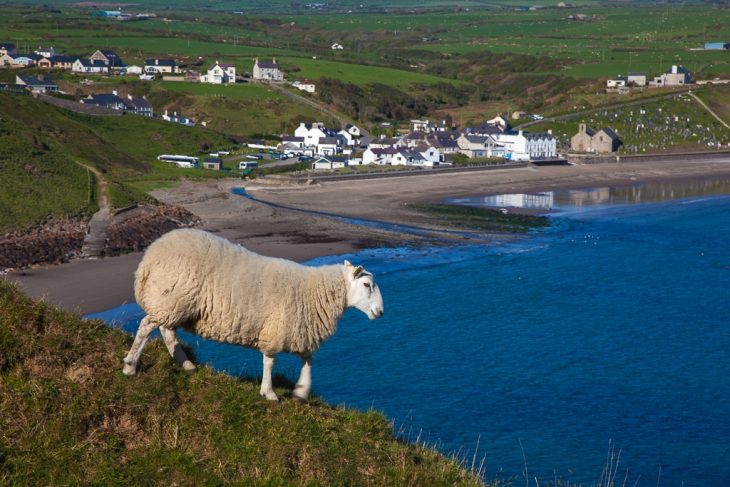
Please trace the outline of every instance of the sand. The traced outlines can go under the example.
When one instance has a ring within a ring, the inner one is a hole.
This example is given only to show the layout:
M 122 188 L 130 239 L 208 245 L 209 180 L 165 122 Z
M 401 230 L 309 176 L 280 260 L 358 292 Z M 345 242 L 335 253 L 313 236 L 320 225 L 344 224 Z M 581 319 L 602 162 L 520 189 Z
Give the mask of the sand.
M 258 200 L 300 209 L 333 213 L 345 216 L 419 225 L 427 224 L 423 216 L 408 209 L 410 203 L 442 200 L 448 197 L 624 185 L 645 181 L 718 177 L 730 177 L 730 159 L 724 160 L 681 162 L 669 161 L 571 166 L 558 166 L 381 179 L 333 182 L 310 186 L 280 187 L 248 182 L 246 190 Z M 363 248 L 391 245 L 414 244 L 430 240 L 428 236 L 418 236 L 363 227 L 309 213 L 277 208 L 230 193 L 231 188 L 242 186 L 241 179 L 211 182 L 183 182 L 175 188 L 157 191 L 152 194 L 164 203 L 182 206 L 202 218 L 202 227 L 263 254 L 303 261 L 319 256 L 351 253 Z M 32 297 L 39 297 L 64 309 L 87 313 L 104 310 L 133 301 L 133 273 L 141 257 L 141 252 L 128 255 L 98 260 L 80 261 L 49 267 L 32 269 L 5 276 Z

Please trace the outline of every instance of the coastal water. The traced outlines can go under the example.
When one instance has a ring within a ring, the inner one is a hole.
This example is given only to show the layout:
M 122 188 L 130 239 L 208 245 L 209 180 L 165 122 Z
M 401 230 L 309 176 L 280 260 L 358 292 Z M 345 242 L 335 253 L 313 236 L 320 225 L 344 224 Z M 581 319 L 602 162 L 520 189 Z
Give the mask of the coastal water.
M 610 442 L 620 454 L 616 483 L 629 485 L 730 486 L 730 212 L 730 197 L 723 194 L 728 181 L 703 181 L 695 188 L 643 186 L 543 194 L 543 206 L 558 210 L 551 228 L 517 242 L 496 247 L 472 246 L 426 249 L 375 249 L 346 257 L 374 272 L 385 299 L 385 318 L 372 322 L 354 309 L 347 312 L 336 335 L 316 354 L 313 370 L 314 392 L 333 404 L 384 411 L 404 438 L 429 440 L 446 453 L 457 452 L 471 463 L 478 442 L 477 464 L 484 458 L 487 478 L 514 478 L 520 485 L 525 472 L 546 482 L 557 478 L 591 485 L 600 478 Z M 207 342 L 188 335 L 184 338 L 196 348 L 198 360 L 234 374 L 261 376 L 261 354 L 240 348 Z M 133 332 L 142 316 L 134 304 L 99 315 Z M 282 355 L 276 368 L 295 381 L 299 361 Z M 504 207 L 541 199 L 514 195 L 495 203 Z M 488 199 L 457 200 L 462 204 L 496 204 Z M 343 260 L 341 256 L 315 260 L 313 264 Z

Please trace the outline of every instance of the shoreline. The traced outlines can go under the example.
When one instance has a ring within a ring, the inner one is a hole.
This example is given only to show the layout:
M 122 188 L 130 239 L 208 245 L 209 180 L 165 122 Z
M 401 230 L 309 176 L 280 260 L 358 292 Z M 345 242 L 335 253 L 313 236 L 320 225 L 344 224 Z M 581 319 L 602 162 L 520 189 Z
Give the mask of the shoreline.
M 199 228 L 215 233 L 261 254 L 303 262 L 314 258 L 352 253 L 368 248 L 429 245 L 444 245 L 443 240 L 489 244 L 510 237 L 503 235 L 485 235 L 483 242 L 455 238 L 439 231 L 450 229 L 436 226 L 424 215 L 409 209 L 409 203 L 442 202 L 449 198 L 497 194 L 628 186 L 649 182 L 689 181 L 716 178 L 730 178 L 730 158 L 725 160 L 581 166 L 557 166 L 489 171 L 482 173 L 425 176 L 417 178 L 395 178 L 334 182 L 309 186 L 270 186 L 238 180 L 230 180 L 195 183 L 184 181 L 175 188 L 155 191 L 151 194 L 163 203 L 184 207 L 203 221 Z M 86 314 L 107 310 L 133 301 L 133 275 L 143 253 L 135 253 L 95 260 L 79 260 L 55 266 L 38 267 L 10 273 L 4 277 L 32 298 L 40 298 L 60 308 Z M 356 225 L 339 219 L 372 220 L 422 228 L 427 235 L 415 235 Z M 231 188 L 244 186 L 257 200 L 253 200 L 231 193 Z M 322 212 L 338 215 L 338 219 L 323 216 Z

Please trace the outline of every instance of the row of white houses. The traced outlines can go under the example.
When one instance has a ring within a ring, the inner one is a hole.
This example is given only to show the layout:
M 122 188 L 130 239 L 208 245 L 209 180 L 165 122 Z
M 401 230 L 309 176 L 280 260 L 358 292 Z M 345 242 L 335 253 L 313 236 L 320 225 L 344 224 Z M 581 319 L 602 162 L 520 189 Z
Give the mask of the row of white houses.
M 278 150 L 287 152 L 291 151 L 313 156 L 322 156 L 327 158 L 312 165 L 318 169 L 331 169 L 326 161 L 339 165 L 344 161 L 350 164 L 397 165 L 408 165 L 430 167 L 442 164 L 448 164 L 447 160 L 455 153 L 461 153 L 471 158 L 499 158 L 516 161 L 551 159 L 557 157 L 557 141 L 550 131 L 546 133 L 529 133 L 521 130 L 513 131 L 503 118 L 498 117 L 476 127 L 471 127 L 459 132 L 419 129 L 401 137 L 373 139 L 365 146 L 360 145 L 360 130 L 351 124 L 340 130 L 329 129 L 322 123 L 301 123 L 292 136 L 284 136 Z M 359 147 L 365 149 L 360 157 L 352 157 Z

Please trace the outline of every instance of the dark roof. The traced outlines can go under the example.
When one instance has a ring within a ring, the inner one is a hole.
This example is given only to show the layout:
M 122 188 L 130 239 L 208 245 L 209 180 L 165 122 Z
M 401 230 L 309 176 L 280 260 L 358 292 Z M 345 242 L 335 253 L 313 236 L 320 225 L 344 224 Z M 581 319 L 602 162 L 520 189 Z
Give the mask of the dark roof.
M 123 100 L 126 107 L 135 110 L 143 110 L 145 109 L 152 110 L 152 106 L 150 102 L 143 98 L 134 98 L 130 99 L 128 98 Z
M 223 160 L 222 158 L 214 157 L 208 157 L 204 159 L 205 164 L 206 163 L 214 163 L 223 164 Z
M 76 61 L 76 59 L 80 59 L 79 58 L 78 56 L 66 55 L 54 55 L 49 58 L 50 59 L 52 63 L 72 63 Z M 42 56 L 38 57 L 42 59 Z
M 112 94 L 94 94 L 89 97 L 91 98 L 82 99 L 81 101 L 86 104 L 90 104 L 102 106 L 117 105 L 125 105 L 124 100 L 116 95 Z
M 596 132 L 591 127 L 587 127 L 586 125 L 586 128 L 585 133 L 591 136 L 595 135 Z
M 427 134 L 424 132 L 417 131 L 413 131 L 406 135 L 405 139 L 416 140 L 422 140 L 426 138 Z
M 158 66 L 162 66 L 175 67 L 177 62 L 173 59 L 154 59 L 150 58 L 145 60 L 145 65 L 148 66 L 153 65 Z
M 619 139 L 619 137 L 612 128 L 605 127 L 601 130 L 612 139 L 617 140 L 615 139 Z
M 114 57 L 119 57 L 113 50 L 103 49 L 99 50 L 106 58 Z
M 15 44 L 11 43 L 0 43 L 0 49 L 4 49 L 10 51 L 16 50 L 15 49 Z
M 84 67 L 102 67 L 106 68 L 107 66 L 103 61 L 99 60 L 81 59 L 79 57 L 79 59 L 81 63 Z
M 283 142 L 302 142 L 304 141 L 304 137 L 290 136 L 286 136 L 282 137 L 282 139 Z
M 336 145 L 339 141 L 340 139 L 336 137 L 323 137 L 319 139 L 319 144 L 334 144 Z
M 276 62 L 270 61 L 259 61 L 261 60 L 257 61 L 257 64 L 259 68 L 270 69 L 278 69 L 278 65 Z
M 504 129 L 500 125 L 494 124 L 489 124 L 485 123 L 480 125 L 472 127 L 468 130 L 472 133 L 481 134 L 488 134 L 503 133 Z
M 23 82 L 26 86 L 37 87 L 58 87 L 51 79 L 51 78 L 45 75 L 38 75 L 36 76 L 18 76 Z
M 399 152 L 398 149 L 391 147 L 387 147 L 389 148 L 372 148 L 370 149 L 374 154 L 379 155 L 395 154 Z
M 428 138 L 429 142 L 435 147 L 448 148 L 454 148 L 458 147 L 458 143 L 450 137 L 446 136 L 433 136 Z

